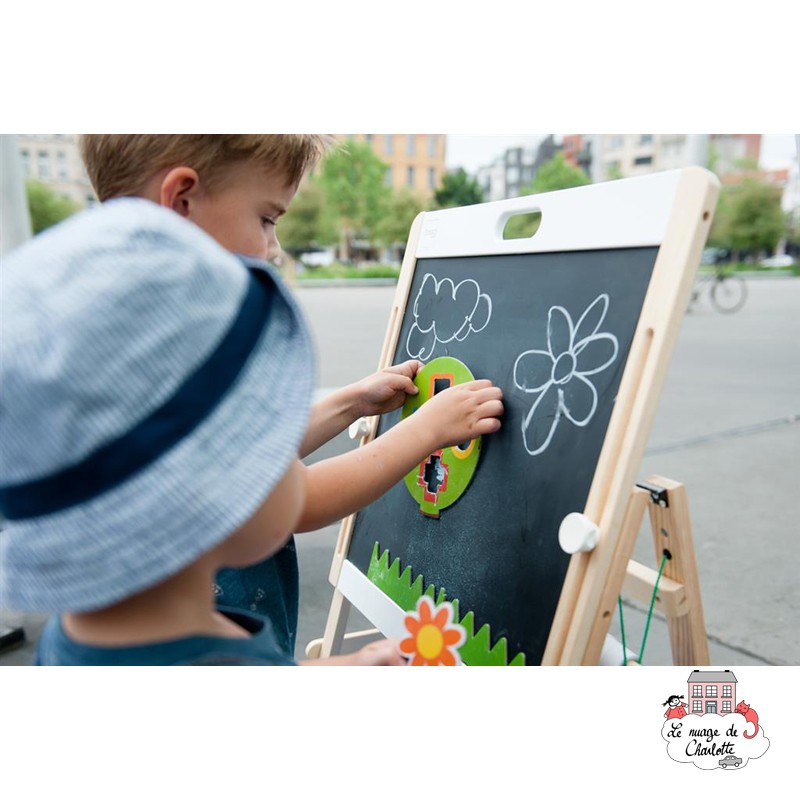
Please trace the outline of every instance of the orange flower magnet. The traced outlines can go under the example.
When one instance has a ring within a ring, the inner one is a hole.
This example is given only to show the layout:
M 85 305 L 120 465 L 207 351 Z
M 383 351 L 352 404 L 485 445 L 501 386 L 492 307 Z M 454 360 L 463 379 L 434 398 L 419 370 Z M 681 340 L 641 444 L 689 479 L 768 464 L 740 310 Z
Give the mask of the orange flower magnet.
M 429 596 L 423 595 L 417 603 L 416 611 L 408 612 L 403 622 L 411 635 L 400 642 L 399 648 L 402 654 L 410 658 L 410 666 L 455 666 L 461 663 L 458 649 L 466 641 L 466 630 L 453 620 L 454 612 L 451 602 L 443 602 L 437 608 Z

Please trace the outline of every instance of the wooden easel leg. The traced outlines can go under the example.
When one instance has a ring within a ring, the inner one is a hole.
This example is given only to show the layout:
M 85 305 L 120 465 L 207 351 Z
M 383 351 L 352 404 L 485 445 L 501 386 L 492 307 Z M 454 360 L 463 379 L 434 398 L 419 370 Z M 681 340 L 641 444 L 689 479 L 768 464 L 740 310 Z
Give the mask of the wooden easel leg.
M 661 563 L 665 550 L 671 557 L 666 561 L 662 576 L 682 585 L 684 590 L 683 607 L 666 616 L 674 665 L 702 666 L 710 664 L 708 646 L 686 490 L 683 484 L 658 476 L 651 476 L 647 481 L 662 487 L 666 490 L 666 505 L 651 503 L 649 511 L 657 563 Z
M 340 653 L 348 620 L 351 604 L 337 588 L 334 591 L 325 631 L 323 637 L 320 657 L 326 657 Z
M 579 663 L 593 665 L 598 664 L 613 613 L 617 610 L 617 603 L 626 574 L 626 569 L 637 538 L 649 497 L 646 491 L 635 486 L 631 494 L 622 523 L 610 569 L 600 602 L 595 612 L 591 625 L 591 631 L 586 646 L 586 650 L 581 659 L 572 654 L 563 659 L 561 664 Z

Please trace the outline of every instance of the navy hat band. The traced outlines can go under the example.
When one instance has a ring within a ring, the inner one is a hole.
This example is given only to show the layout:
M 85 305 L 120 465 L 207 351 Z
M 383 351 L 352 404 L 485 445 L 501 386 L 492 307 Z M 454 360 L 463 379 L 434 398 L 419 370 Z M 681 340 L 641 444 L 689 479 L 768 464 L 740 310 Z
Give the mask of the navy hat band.
M 269 274 L 259 269 L 248 269 L 249 280 L 247 290 L 235 320 L 217 347 L 166 402 L 124 435 L 96 450 L 78 463 L 46 477 L 23 483 L 0 487 L 0 510 L 8 520 L 23 520 L 59 512 L 90 500 L 115 487 L 149 465 L 191 433 L 217 406 L 237 379 L 267 326 L 276 289 Z

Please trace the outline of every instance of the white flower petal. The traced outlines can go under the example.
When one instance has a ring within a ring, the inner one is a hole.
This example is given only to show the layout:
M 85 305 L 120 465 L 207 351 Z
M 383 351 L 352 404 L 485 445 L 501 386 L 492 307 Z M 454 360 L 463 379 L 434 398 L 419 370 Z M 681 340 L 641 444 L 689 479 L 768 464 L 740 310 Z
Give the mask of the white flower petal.
M 563 308 L 559 306 L 554 306 L 550 308 L 548 316 L 548 347 L 554 361 L 563 353 L 571 349 L 573 340 L 573 329 L 571 319 L 567 311 Z
M 609 303 L 609 296 L 606 294 L 600 294 L 588 307 L 578 321 L 574 330 L 574 339 L 577 343 L 583 341 L 594 335 L 599 329 L 606 315 Z M 574 352 L 578 353 L 578 345 L 576 345 Z
M 523 439 L 526 450 L 530 455 L 536 455 L 544 451 L 548 446 L 554 434 L 560 418 L 561 406 L 560 393 L 557 387 L 552 382 L 538 398 L 523 421 L 522 425 Z
M 595 412 L 598 402 L 597 391 L 591 382 L 579 374 L 575 374 L 569 382 L 561 387 L 561 408 L 568 419 L 577 426 L 582 427 L 588 424 Z
M 515 385 L 521 390 L 529 393 L 541 391 L 551 381 L 553 365 L 553 359 L 548 351 L 530 350 L 519 355 L 515 362 L 513 375 Z
M 575 373 L 582 375 L 590 375 L 598 373 L 604 370 L 616 359 L 619 349 L 617 338 L 611 334 L 603 333 L 592 336 L 575 346 L 576 364 Z

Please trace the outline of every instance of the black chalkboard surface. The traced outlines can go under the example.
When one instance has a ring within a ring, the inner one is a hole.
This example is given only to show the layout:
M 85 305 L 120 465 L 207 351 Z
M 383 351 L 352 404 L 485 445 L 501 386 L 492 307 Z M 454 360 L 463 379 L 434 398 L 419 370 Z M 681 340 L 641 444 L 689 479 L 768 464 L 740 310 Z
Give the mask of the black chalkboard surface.
M 475 616 L 475 630 L 488 623 L 492 643 L 505 636 L 509 659 L 522 652 L 528 665 L 541 663 L 570 557 L 558 545 L 558 527 L 568 512 L 583 511 L 653 269 L 659 247 L 418 259 L 392 363 L 416 357 L 424 361 L 447 354 L 464 362 L 476 378 L 488 378 L 503 389 L 505 410 L 502 431 L 483 438 L 480 462 L 467 492 L 437 519 L 424 516 L 402 482 L 356 515 L 347 559 L 365 575 L 376 545 L 429 584 Z M 400 421 L 400 411 L 385 415 L 379 422 L 378 436 Z
M 384 636 L 407 637 L 409 617 L 424 590 L 435 604 L 447 599 L 467 635 L 458 652 L 465 664 L 598 664 L 623 584 L 636 532 L 627 520 L 640 463 L 720 189 L 717 178 L 703 168 L 689 168 L 482 204 L 420 213 L 412 225 L 381 356 L 380 368 L 415 357 L 429 365 L 418 381 L 425 398 L 450 381 L 487 377 L 504 390 L 503 430 L 482 438 L 476 467 L 467 442 L 434 454 L 375 502 L 343 521 L 329 576 L 335 590 L 319 655 L 341 652 L 350 608 L 358 608 Z M 506 239 L 506 225 L 513 215 L 539 213 L 540 225 L 530 238 Z M 363 446 L 399 422 L 400 411 L 371 421 Z

